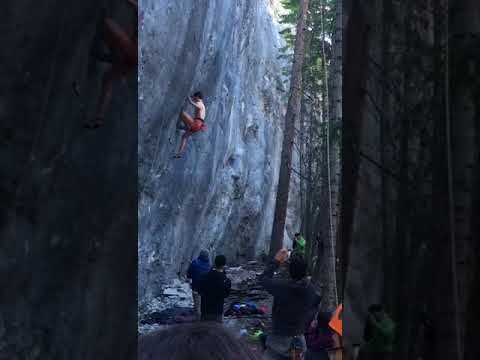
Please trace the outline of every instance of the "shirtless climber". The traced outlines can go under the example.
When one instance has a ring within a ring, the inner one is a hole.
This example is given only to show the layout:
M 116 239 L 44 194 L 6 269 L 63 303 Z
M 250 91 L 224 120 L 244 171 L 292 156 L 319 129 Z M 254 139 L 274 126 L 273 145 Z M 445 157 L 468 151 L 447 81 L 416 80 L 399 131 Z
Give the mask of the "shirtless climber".
M 95 120 L 92 122 L 87 122 L 84 127 L 91 128 L 97 128 L 104 125 L 105 116 L 111 101 L 114 81 L 124 78 L 137 68 L 138 62 L 138 56 L 137 52 L 138 44 L 138 4 L 136 0 L 126 0 L 134 8 L 135 16 L 133 26 L 129 29 L 128 33 L 119 26 L 113 19 L 102 14 L 102 31 L 100 35 L 107 46 L 109 51 L 109 54 L 101 54 L 97 48 L 93 55 L 100 61 L 110 63 L 111 67 L 107 70 L 103 76 L 101 93 L 97 105 Z M 96 39 L 95 47 L 99 47 L 100 40 Z
M 199 131 L 205 131 L 206 129 L 205 120 L 206 110 L 205 106 L 203 102 L 203 94 L 198 91 L 191 96 L 186 99 L 195 107 L 194 118 L 193 118 L 184 111 L 180 112 L 180 117 L 184 125 L 185 126 L 181 129 L 185 131 L 182 137 L 180 146 L 178 152 L 175 156 L 175 158 L 181 158 L 181 157 L 185 150 L 187 139 L 192 135 Z

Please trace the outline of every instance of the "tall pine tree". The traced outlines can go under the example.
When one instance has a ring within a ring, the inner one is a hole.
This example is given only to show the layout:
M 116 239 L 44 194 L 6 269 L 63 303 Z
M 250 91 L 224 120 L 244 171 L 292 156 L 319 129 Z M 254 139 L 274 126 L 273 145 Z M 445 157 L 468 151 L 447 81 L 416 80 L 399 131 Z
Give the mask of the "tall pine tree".
M 292 168 L 292 154 L 294 142 L 295 128 L 295 124 L 300 114 L 301 107 L 302 85 L 302 70 L 305 54 L 305 34 L 307 23 L 307 19 L 309 0 L 300 0 L 300 9 L 296 33 L 294 55 L 292 70 L 290 89 L 290 94 L 285 118 L 284 135 L 282 149 L 281 162 L 273 227 L 270 248 L 270 255 L 273 256 L 283 245 L 283 241 L 287 211 Z

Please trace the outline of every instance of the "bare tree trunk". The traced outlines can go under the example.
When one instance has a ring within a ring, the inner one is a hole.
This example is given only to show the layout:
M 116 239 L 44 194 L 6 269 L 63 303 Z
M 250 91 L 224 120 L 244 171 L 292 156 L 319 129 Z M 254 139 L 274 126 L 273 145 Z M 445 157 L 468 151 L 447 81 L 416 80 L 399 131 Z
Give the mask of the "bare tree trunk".
M 394 300 L 391 297 L 390 268 L 391 255 L 390 246 L 388 239 L 388 227 L 387 212 L 388 194 L 387 189 L 389 185 L 386 173 L 382 170 L 381 177 L 381 219 L 382 223 L 381 230 L 383 245 L 383 272 L 384 276 L 383 287 L 383 303 L 390 309 Z M 391 48 L 390 43 L 391 39 L 392 7 L 391 0 L 385 0 L 383 3 L 383 10 L 382 19 L 383 23 L 382 36 L 382 51 L 383 71 L 382 75 L 385 80 L 388 79 L 391 66 L 390 67 Z M 391 96 L 385 90 L 382 94 L 382 109 L 383 113 L 380 118 L 380 163 L 383 168 L 388 168 L 386 153 L 387 122 L 390 122 Z
M 451 150 L 449 142 L 448 126 L 449 116 L 445 110 L 448 101 L 446 89 L 448 85 L 445 76 L 448 65 L 446 55 L 446 45 L 448 34 L 446 30 L 447 25 L 444 21 L 440 21 L 444 16 L 446 1 L 442 0 L 436 0 L 434 10 L 436 19 L 435 44 L 438 54 L 436 58 L 435 72 L 437 81 L 435 91 L 436 105 L 435 128 L 433 152 L 433 204 L 432 208 L 438 210 L 433 216 L 432 222 L 435 236 L 438 246 L 434 248 L 436 259 L 445 266 L 444 276 L 436 280 L 435 295 L 443 294 L 444 298 L 437 303 L 433 303 L 435 318 L 442 317 L 442 319 L 435 319 L 435 337 L 432 345 L 433 357 L 438 358 L 444 355 L 449 358 L 459 360 L 457 352 L 457 339 L 455 309 L 455 293 L 452 288 L 453 275 L 452 270 L 455 264 L 451 256 L 452 226 L 451 219 L 450 162 Z M 443 328 L 439 325 L 443 323 Z
M 308 115 L 307 105 L 305 99 L 302 99 L 301 106 L 301 113 L 299 121 L 298 149 L 299 157 L 299 179 L 300 211 L 301 220 L 300 227 L 302 233 L 304 233 L 305 225 L 306 214 L 305 197 L 306 192 L 305 190 L 307 185 L 306 178 L 306 161 L 305 157 L 306 139 L 307 138 L 305 124 L 305 120 Z
M 459 1 L 456 5 L 470 16 L 461 16 L 461 11 L 456 11 L 458 20 L 452 19 L 452 31 L 455 40 L 452 44 L 452 103 L 452 114 L 459 112 L 458 116 L 462 119 L 459 125 L 463 136 L 458 136 L 458 142 L 469 144 L 470 148 L 462 147 L 458 158 L 463 158 L 463 162 L 459 163 L 465 167 L 458 170 L 457 176 L 466 175 L 463 183 L 459 190 L 463 192 L 462 197 L 471 199 L 470 209 L 471 217 L 467 224 L 463 216 L 456 221 L 462 222 L 458 228 L 460 232 L 466 225 L 470 225 L 470 235 L 458 233 L 460 238 L 468 242 L 468 254 L 462 263 L 466 267 L 465 282 L 465 307 L 464 311 L 465 329 L 464 348 L 465 360 L 473 360 L 480 359 L 480 346 L 478 346 L 478 325 L 480 317 L 480 266 L 479 258 L 480 254 L 480 205 L 480 144 L 480 123 L 478 119 L 480 111 L 480 67 L 477 62 L 480 54 L 480 21 L 478 17 L 480 10 L 480 2 L 473 0 Z M 468 141 L 464 141 L 467 134 L 473 138 Z M 464 6 L 466 1 L 469 6 Z M 470 179 L 467 174 L 471 174 Z
M 296 119 L 299 117 L 301 108 L 302 73 L 302 69 L 305 52 L 305 34 L 309 0 L 300 0 L 300 12 L 297 27 L 290 89 L 290 93 L 285 120 L 284 135 L 283 139 L 281 161 L 276 201 L 275 211 L 270 249 L 270 256 L 273 256 L 283 246 L 283 242 L 290 186 L 291 173 L 292 153 L 294 140 Z
M 479 130 L 478 111 L 480 104 L 480 85 L 478 59 L 480 55 L 480 20 L 477 16 L 480 12 L 480 2 L 473 0 L 463 0 L 461 1 L 450 1 L 451 10 L 449 54 L 451 58 L 449 69 L 450 73 L 450 111 L 451 151 L 452 155 L 450 184 L 452 188 L 451 201 L 452 211 L 450 220 L 455 221 L 451 238 L 452 251 L 451 256 L 452 273 L 454 276 L 452 290 L 457 297 L 454 310 L 456 317 L 457 352 L 459 357 L 467 360 L 480 358 L 480 351 L 474 336 L 479 333 L 474 324 L 478 327 L 478 300 L 473 302 L 474 296 L 478 296 L 478 244 L 479 234 L 474 232 L 479 225 L 479 203 L 475 204 L 475 198 L 478 202 L 478 184 L 480 179 L 474 169 L 479 166 Z M 473 281 L 477 275 L 477 284 Z
M 454 340 L 456 356 L 458 360 L 463 359 L 462 337 L 460 324 L 461 316 L 459 312 L 459 298 L 457 268 L 457 243 L 456 224 L 455 219 L 456 217 L 455 200 L 453 178 L 453 168 L 452 159 L 453 155 L 452 140 L 452 131 L 450 105 L 450 43 L 449 39 L 450 19 L 449 15 L 450 11 L 449 6 L 449 1 L 447 0 L 446 8 L 444 12 L 446 15 L 446 32 L 447 36 L 446 43 L 446 53 L 445 92 L 445 107 L 446 147 L 447 159 L 448 203 L 449 234 L 450 254 L 451 279 L 453 307 L 453 324 Z M 468 154 L 463 153 L 461 158 L 466 158 Z
M 326 39 L 325 18 L 325 0 L 322 0 L 321 5 L 321 18 L 323 71 L 324 75 L 324 99 L 323 103 L 325 111 L 324 119 L 326 127 L 325 131 L 326 137 L 325 150 L 326 148 L 326 160 L 325 164 L 326 168 L 326 187 L 324 188 L 327 196 L 328 222 L 329 255 L 325 258 L 329 260 L 326 267 L 328 276 L 328 292 L 332 300 L 331 301 L 335 307 L 338 303 L 338 297 L 336 285 L 335 252 L 335 242 L 334 219 L 332 199 L 331 149 L 331 129 L 330 125 L 331 121 L 330 114 L 329 75 L 327 68 L 327 63 L 328 61 L 325 48 Z
M 306 146 L 307 152 L 307 159 L 308 163 L 306 167 L 306 174 L 308 181 L 306 188 L 306 200 L 305 204 L 306 208 L 304 221 L 305 221 L 304 237 L 305 235 L 307 240 L 306 247 L 306 257 L 310 269 L 315 255 L 312 250 L 315 237 L 314 233 L 312 230 L 312 222 L 314 217 L 315 211 L 313 207 L 314 180 L 313 179 L 313 140 L 312 130 L 314 127 L 314 122 L 315 114 L 312 108 L 309 117 L 308 138 Z
M 332 198 L 333 210 L 333 220 L 334 248 L 332 252 L 333 270 L 335 274 L 336 287 L 338 288 L 337 263 L 337 251 L 338 227 L 340 219 L 339 197 L 341 176 L 340 169 L 340 149 L 341 135 L 340 128 L 342 120 L 342 71 L 343 53 L 342 49 L 343 39 L 343 0 L 337 0 L 335 7 L 335 31 L 333 37 L 333 57 L 331 67 L 331 103 L 330 122 L 334 127 L 335 131 L 331 149 Z M 341 302 L 341 298 L 336 300 Z
M 359 1 L 347 1 L 344 5 L 347 14 L 344 32 L 345 40 L 342 47 L 344 52 L 343 63 L 343 89 L 342 94 L 343 98 L 342 145 L 342 197 L 341 210 L 342 214 L 339 233 L 340 237 L 337 245 L 340 249 L 340 256 L 342 260 L 341 269 L 341 276 L 342 292 L 348 279 L 349 256 L 354 220 L 355 199 L 357 194 L 360 156 L 358 150 L 358 146 L 362 124 L 365 116 L 358 111 L 365 105 L 364 89 L 367 79 L 366 69 L 368 65 L 368 41 L 369 30 L 366 20 L 366 15 Z
M 393 260 L 395 265 L 393 281 L 397 289 L 403 289 L 398 292 L 392 312 L 397 321 L 398 330 L 397 335 L 398 343 L 396 355 L 398 359 L 404 359 L 408 353 L 408 328 L 410 312 L 406 308 L 411 304 L 405 299 L 410 283 L 406 274 L 410 265 L 405 263 L 409 249 L 412 233 L 410 220 L 412 211 L 410 205 L 412 193 L 409 187 L 411 167 L 411 161 L 409 149 L 412 135 L 412 126 L 410 116 L 409 107 L 412 102 L 410 94 L 411 86 L 408 80 L 411 73 L 409 69 L 411 50 L 408 50 L 401 57 L 399 63 L 403 70 L 398 80 L 400 96 L 397 100 L 400 106 L 399 123 L 399 183 L 397 188 L 396 213 L 395 245 L 393 249 L 396 255 Z M 405 6 L 397 12 L 404 31 L 398 35 L 405 42 L 407 50 L 412 49 L 410 22 L 413 11 L 410 0 L 405 0 Z

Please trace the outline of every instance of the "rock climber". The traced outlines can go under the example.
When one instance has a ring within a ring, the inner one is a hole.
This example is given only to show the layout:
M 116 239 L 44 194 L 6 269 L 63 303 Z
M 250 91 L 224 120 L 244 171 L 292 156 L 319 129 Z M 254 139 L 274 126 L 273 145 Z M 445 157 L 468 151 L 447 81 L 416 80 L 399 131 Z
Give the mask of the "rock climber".
M 286 263 L 288 259 L 288 250 L 282 249 L 276 255 L 274 259 L 267 267 L 264 272 L 260 277 L 260 283 L 273 297 L 272 322 L 272 333 L 267 336 L 266 343 L 267 348 L 264 354 L 265 360 L 301 358 L 306 349 L 304 333 L 306 325 L 316 311 L 321 299 L 315 290 L 307 277 L 307 265 L 304 259 L 298 256 L 293 256 L 290 260 L 289 267 L 290 279 L 277 279 L 273 278 L 275 272 L 281 265 Z
M 310 324 L 305 334 L 307 349 L 305 360 L 329 360 L 328 350 L 334 347 L 334 331 L 329 327 L 329 322 L 331 318 L 331 314 L 327 312 L 319 312 L 317 316 Z
M 361 347 L 358 360 L 388 360 L 392 357 L 395 334 L 395 324 L 386 312 L 381 304 L 374 304 L 369 307 L 364 332 L 364 336 L 365 344 Z
M 193 118 L 184 111 L 181 110 L 180 117 L 184 125 L 181 129 L 185 131 L 182 136 L 180 146 L 175 158 L 181 158 L 185 150 L 186 144 L 189 137 L 197 132 L 206 130 L 205 120 L 206 110 L 203 100 L 203 95 L 200 91 L 196 91 L 191 97 L 187 97 L 188 102 L 193 106 L 195 110 Z
M 226 257 L 223 255 L 219 255 L 215 257 L 213 269 L 201 277 L 199 288 L 199 292 L 201 296 L 201 320 L 206 321 L 214 321 L 223 323 L 224 299 L 229 296 L 231 288 L 231 280 L 225 275 Z
M 305 255 L 305 251 L 306 241 L 300 233 L 295 233 L 293 243 L 293 253 L 299 255 L 303 256 Z
M 86 123 L 84 127 L 91 128 L 97 128 L 104 125 L 105 117 L 112 98 L 113 86 L 115 81 L 123 79 L 137 68 L 138 62 L 138 4 L 136 0 L 126 0 L 133 7 L 135 12 L 134 23 L 128 32 L 123 29 L 111 18 L 106 16 L 106 10 L 102 11 L 100 28 L 101 30 L 96 36 L 93 55 L 97 60 L 111 64 L 110 68 L 103 75 L 101 92 L 96 109 L 95 120 Z M 100 49 L 102 41 L 108 46 L 109 54 L 104 54 Z
M 207 250 L 202 250 L 199 255 L 197 259 L 193 260 L 190 264 L 187 273 L 187 278 L 192 280 L 191 281 L 192 294 L 194 307 L 195 312 L 199 319 L 201 315 L 200 309 L 201 303 L 201 298 L 199 292 L 199 286 L 202 275 L 203 276 L 210 271 L 210 265 L 209 254 Z

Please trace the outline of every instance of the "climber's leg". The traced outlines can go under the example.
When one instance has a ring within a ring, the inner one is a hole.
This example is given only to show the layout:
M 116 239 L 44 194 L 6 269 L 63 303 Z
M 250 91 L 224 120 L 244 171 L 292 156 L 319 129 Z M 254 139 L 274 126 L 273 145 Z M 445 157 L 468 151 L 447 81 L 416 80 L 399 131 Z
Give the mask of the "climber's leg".
M 137 48 L 138 50 L 137 42 L 128 35 L 114 20 L 110 18 L 105 18 L 105 42 L 111 51 L 115 53 L 119 53 L 124 58 L 125 62 L 133 66 L 134 65 L 138 64 L 138 55 Z
M 180 114 L 180 117 L 182 121 L 185 125 L 187 129 L 190 129 L 194 124 L 194 119 L 185 112 L 183 110 Z
M 122 74 L 119 68 L 114 66 L 105 73 L 102 80 L 102 84 L 101 93 L 98 101 L 96 111 L 95 120 L 94 124 L 88 123 L 84 126 L 91 128 L 94 127 L 96 128 L 104 125 L 104 120 L 109 106 L 111 102 L 113 90 L 113 82 L 121 78 Z
M 174 156 L 177 158 L 181 158 L 185 150 L 188 138 L 193 134 L 189 131 L 186 131 L 182 136 L 181 143 L 178 151 L 176 155 Z

